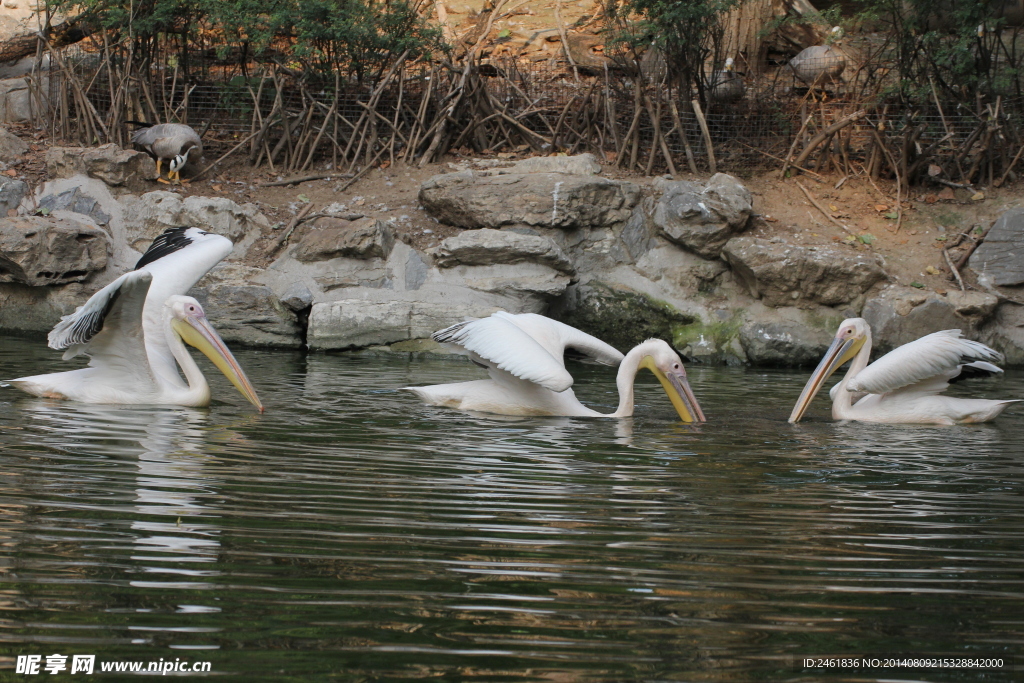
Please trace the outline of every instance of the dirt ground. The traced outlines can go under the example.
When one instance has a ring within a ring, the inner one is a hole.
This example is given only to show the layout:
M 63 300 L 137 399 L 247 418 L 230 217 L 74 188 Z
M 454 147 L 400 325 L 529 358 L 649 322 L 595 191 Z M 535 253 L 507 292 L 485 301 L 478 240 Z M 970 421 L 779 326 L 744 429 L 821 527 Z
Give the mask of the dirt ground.
M 982 197 L 965 190 L 951 190 L 938 186 L 912 189 L 909 200 L 902 201 L 900 213 L 896 211 L 894 183 L 853 177 L 836 187 L 841 177 L 816 178 L 807 174 L 781 180 L 778 170 L 752 174 L 737 174 L 753 194 L 756 215 L 749 233 L 764 238 L 781 237 L 797 245 L 843 244 L 847 249 L 881 254 L 887 270 L 899 283 L 941 292 L 958 287 L 941 251 L 961 240 L 961 248 L 949 251 L 954 264 L 976 236 L 1006 210 L 1023 202 L 1018 184 L 985 189 Z M 309 218 L 332 206 L 335 212 L 357 213 L 385 220 L 393 219 L 397 236 L 418 249 L 431 248 L 460 229 L 438 224 L 418 206 L 417 195 L 421 183 L 435 174 L 448 172 L 473 159 L 456 155 L 423 167 L 398 163 L 375 168 L 343 190 L 349 179 L 341 176 L 285 186 L 261 186 L 284 178 L 268 169 L 252 169 L 239 161 L 211 173 L 208 177 L 181 187 L 154 183 L 152 190 L 167 190 L 185 195 L 223 196 L 240 203 L 254 202 L 277 228 L 249 253 L 252 265 L 263 265 L 272 254 L 298 214 L 312 204 L 307 213 Z M 34 190 L 45 178 L 46 136 L 25 126 L 9 125 L 9 129 L 31 145 L 30 153 L 1 172 L 25 180 Z M 643 181 L 606 164 L 605 176 Z M 832 221 L 806 198 L 799 185 L 805 187 L 818 205 L 832 217 Z M 299 224 L 289 240 L 297 239 L 312 221 Z M 514 160 L 519 157 L 503 154 L 490 157 Z M 683 173 L 680 179 L 706 180 Z M 963 275 L 969 287 L 972 276 L 969 271 Z M 327 172 L 311 168 L 312 174 Z

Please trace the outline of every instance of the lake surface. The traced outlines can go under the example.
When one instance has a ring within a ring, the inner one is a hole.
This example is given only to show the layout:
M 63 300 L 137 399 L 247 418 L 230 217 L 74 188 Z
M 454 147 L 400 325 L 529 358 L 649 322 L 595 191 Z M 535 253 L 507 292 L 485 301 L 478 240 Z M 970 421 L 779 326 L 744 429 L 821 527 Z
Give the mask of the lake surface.
M 826 395 L 817 398 L 807 420 L 794 427 L 785 420 L 809 372 L 690 367 L 689 378 L 710 422 L 695 429 L 680 423 L 652 374 L 641 375 L 635 420 L 487 417 L 425 406 L 399 387 L 484 377 L 483 371 L 458 360 L 412 360 L 243 350 L 237 354 L 268 410 L 260 415 L 201 357 L 214 390 L 210 409 L 97 406 L 37 399 L 0 387 L 0 680 L 59 680 L 12 673 L 18 655 L 96 654 L 96 663 L 120 661 L 210 662 L 213 673 L 229 680 L 729 681 L 818 679 L 1011 681 L 1024 679 L 1024 407 L 1012 407 L 992 424 L 949 428 L 832 423 Z M 827 657 L 1000 658 L 1002 669 L 805 668 L 803 659 Z M 1 337 L 0 378 L 73 368 L 39 341 Z M 617 402 L 612 369 L 571 363 L 581 401 L 611 412 Z M 1016 369 L 1003 379 L 955 387 L 964 395 L 1024 398 L 1024 373 Z

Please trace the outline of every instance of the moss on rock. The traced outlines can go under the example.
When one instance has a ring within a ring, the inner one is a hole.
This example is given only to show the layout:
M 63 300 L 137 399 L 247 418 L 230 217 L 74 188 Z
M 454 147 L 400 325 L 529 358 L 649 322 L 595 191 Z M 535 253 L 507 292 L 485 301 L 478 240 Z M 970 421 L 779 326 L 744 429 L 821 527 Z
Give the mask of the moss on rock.
M 603 340 L 621 350 L 626 351 L 648 338 L 660 338 L 671 342 L 677 329 L 692 324 L 698 320 L 693 316 L 679 311 L 669 304 L 644 294 L 620 287 L 609 286 L 603 283 L 590 283 L 577 289 L 574 304 L 555 316 L 560 320 Z

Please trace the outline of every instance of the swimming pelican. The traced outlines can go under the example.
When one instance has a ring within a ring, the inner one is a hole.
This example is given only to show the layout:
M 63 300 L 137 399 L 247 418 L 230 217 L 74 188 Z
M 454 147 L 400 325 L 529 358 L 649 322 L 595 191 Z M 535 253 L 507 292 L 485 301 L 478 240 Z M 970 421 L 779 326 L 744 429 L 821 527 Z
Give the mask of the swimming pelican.
M 960 330 L 947 330 L 933 333 L 897 348 L 868 365 L 872 344 L 870 327 L 864 319 L 856 318 L 843 321 L 830 347 L 806 384 L 789 418 L 789 423 L 800 421 L 825 379 L 848 360 L 853 359 L 845 378 L 831 390 L 833 418 L 885 423 L 952 424 L 982 422 L 996 418 L 1013 400 L 964 399 L 939 395 L 953 382 L 975 376 L 989 376 L 1003 371 L 988 361 L 1002 361 L 1002 355 L 980 342 L 962 339 Z
M 169 228 L 154 241 L 134 269 L 97 292 L 71 315 L 64 316 L 48 336 L 49 346 L 56 350 L 67 349 L 62 357 L 66 360 L 83 353 L 92 356 L 88 368 L 10 380 L 9 384 L 37 396 L 95 403 L 138 403 L 204 406 L 210 403 L 210 389 L 200 369 L 185 348 L 183 342 L 201 350 L 260 412 L 264 410 L 249 380 L 210 323 L 197 300 L 183 295 L 211 268 L 230 252 L 233 244 L 227 238 L 195 228 Z M 179 365 L 188 383 L 180 379 Z
M 512 314 L 498 312 L 487 318 L 462 322 L 434 333 L 432 337 L 435 341 L 457 345 L 465 349 L 473 362 L 488 370 L 491 379 L 421 387 L 406 387 L 429 404 L 465 410 L 511 415 L 581 416 L 588 417 L 630 417 L 634 409 L 634 378 L 641 368 L 647 368 L 657 376 L 681 418 L 685 422 L 704 421 L 704 416 L 687 380 L 681 360 L 666 342 L 656 339 L 647 340 L 624 355 L 604 342 L 572 327 L 537 314 Z M 620 364 L 617 379 L 620 401 L 616 411 L 606 415 L 590 409 L 581 404 L 571 389 L 573 379 L 564 366 L 563 354 L 568 346 L 606 365 Z

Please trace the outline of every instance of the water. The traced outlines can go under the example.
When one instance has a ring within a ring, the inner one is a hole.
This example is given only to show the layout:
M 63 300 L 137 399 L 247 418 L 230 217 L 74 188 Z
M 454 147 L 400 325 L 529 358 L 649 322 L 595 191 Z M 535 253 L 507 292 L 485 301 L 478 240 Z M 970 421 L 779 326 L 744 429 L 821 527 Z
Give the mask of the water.
M 261 416 L 202 358 L 216 401 L 210 409 L 95 406 L 37 399 L 0 387 L 0 680 L 34 680 L 11 672 L 18 654 L 97 654 L 97 661 L 209 661 L 213 672 L 230 680 L 390 680 L 416 678 L 493 681 L 737 681 L 789 679 L 1020 680 L 1024 669 L 1024 408 L 1012 408 L 993 424 L 950 428 L 831 423 L 826 399 L 819 397 L 804 424 L 785 423 L 808 373 L 695 367 L 690 380 L 711 422 L 696 429 L 680 424 L 652 375 L 641 375 L 636 419 L 496 418 L 424 406 L 398 387 L 481 377 L 470 363 L 242 351 L 237 354 L 268 409 Z M 1001 657 L 1003 669 L 807 669 L 803 657 Z M 0 337 L 0 377 L 33 374 L 63 365 L 41 342 Z M 573 363 L 582 401 L 609 411 L 617 403 L 611 370 Z M 1024 398 L 1024 373 L 1011 371 L 1005 379 L 956 389 L 980 396 Z

